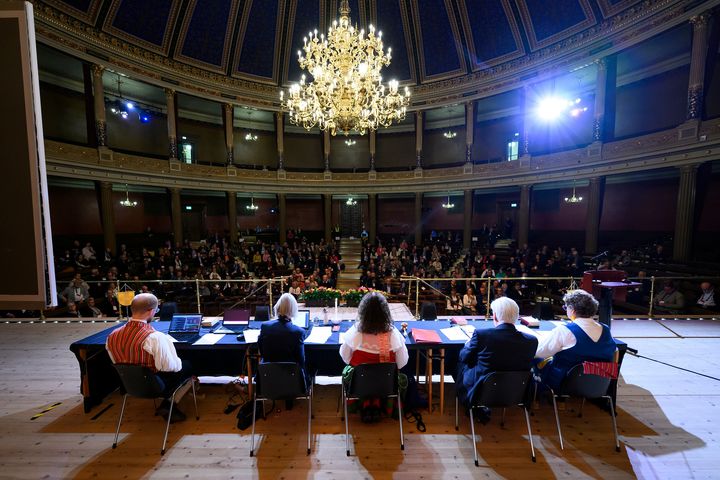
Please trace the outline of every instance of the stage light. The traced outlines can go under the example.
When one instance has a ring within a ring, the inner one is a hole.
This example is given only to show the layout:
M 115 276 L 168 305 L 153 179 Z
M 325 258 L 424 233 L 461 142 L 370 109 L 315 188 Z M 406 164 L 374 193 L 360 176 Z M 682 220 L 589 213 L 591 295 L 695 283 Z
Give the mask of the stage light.
M 128 110 L 132 110 L 136 107 L 135 106 L 132 102 L 128 101 L 125 104 L 125 105 Z
M 581 98 L 576 98 L 572 100 L 568 100 L 560 97 L 547 97 L 539 101 L 536 112 L 539 118 L 546 121 L 553 121 L 558 119 L 565 114 L 576 118 L 588 111 L 588 107 L 583 105 Z
M 568 103 L 566 100 L 556 97 L 547 97 L 540 101 L 537 108 L 537 113 L 539 117 L 545 120 L 553 120 L 561 116 L 567 107 Z
M 141 123 L 149 123 L 151 119 L 150 114 L 144 111 L 140 111 L 138 115 L 138 117 Z

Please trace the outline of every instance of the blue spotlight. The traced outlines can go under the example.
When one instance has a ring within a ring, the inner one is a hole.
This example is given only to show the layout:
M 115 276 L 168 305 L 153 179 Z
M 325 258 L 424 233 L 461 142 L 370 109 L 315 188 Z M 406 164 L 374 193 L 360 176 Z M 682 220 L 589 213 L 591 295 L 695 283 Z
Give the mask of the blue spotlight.
M 132 110 L 136 107 L 135 106 L 132 102 L 128 101 L 125 104 L 125 105 L 128 110 Z
M 151 118 L 149 114 L 146 112 L 140 112 L 139 115 L 139 119 L 141 123 L 149 123 Z

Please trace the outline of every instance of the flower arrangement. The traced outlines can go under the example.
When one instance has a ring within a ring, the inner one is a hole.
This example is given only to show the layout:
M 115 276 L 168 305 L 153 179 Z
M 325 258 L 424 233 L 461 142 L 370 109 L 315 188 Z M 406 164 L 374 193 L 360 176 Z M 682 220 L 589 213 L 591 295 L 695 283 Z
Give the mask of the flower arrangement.
M 357 289 L 342 290 L 324 287 L 317 287 L 319 288 L 309 289 L 301 294 L 300 300 L 305 302 L 307 306 L 333 306 L 336 299 L 343 302 L 349 306 L 357 306 L 362 298 L 368 293 L 375 291 L 385 295 L 387 294 L 382 291 L 361 287 Z
M 342 297 L 348 306 L 357 306 L 362 298 L 367 294 L 371 292 L 377 292 L 381 294 L 386 295 L 386 293 L 382 291 L 369 288 L 365 287 L 360 287 L 357 289 L 350 289 L 342 292 Z
M 309 289 L 301 294 L 300 300 L 305 302 L 309 306 L 315 305 L 320 306 L 327 306 L 334 305 L 336 299 L 339 301 L 342 297 L 342 291 L 337 289 L 322 287 L 311 289 Z

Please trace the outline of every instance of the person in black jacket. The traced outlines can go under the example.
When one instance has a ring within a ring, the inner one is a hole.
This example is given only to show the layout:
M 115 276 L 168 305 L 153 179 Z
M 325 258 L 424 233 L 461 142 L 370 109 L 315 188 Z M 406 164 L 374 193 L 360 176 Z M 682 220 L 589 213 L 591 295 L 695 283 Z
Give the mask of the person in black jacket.
M 476 329 L 473 335 L 460 352 L 456 385 L 458 398 L 466 407 L 470 405 L 478 387 L 481 383 L 492 371 L 530 371 L 535 353 L 537 349 L 538 341 L 535 337 L 518 331 L 514 326 L 519 314 L 519 308 L 516 302 L 506 297 L 500 297 L 491 303 L 494 328 Z M 481 412 L 479 419 L 485 422 L 489 419 L 489 412 Z
M 305 364 L 304 344 L 305 330 L 293 324 L 291 319 L 298 315 L 298 305 L 293 295 L 285 293 L 280 296 L 273 309 L 278 318 L 262 323 L 260 334 L 258 338 L 258 347 L 262 362 L 297 362 L 305 375 L 307 381 L 307 372 Z M 287 400 L 286 405 L 288 409 L 292 407 L 292 400 Z

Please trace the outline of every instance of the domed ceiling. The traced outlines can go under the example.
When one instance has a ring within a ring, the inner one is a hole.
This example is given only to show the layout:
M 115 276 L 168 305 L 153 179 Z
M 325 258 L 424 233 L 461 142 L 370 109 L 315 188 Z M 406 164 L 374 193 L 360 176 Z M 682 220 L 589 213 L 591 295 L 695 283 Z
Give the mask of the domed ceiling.
M 351 20 L 359 26 L 376 25 L 383 31 L 384 45 L 392 47 L 393 58 L 384 78 L 395 78 L 413 87 L 414 106 L 486 95 L 535 75 L 544 62 L 552 61 L 554 67 L 592 60 L 605 51 L 642 34 L 681 21 L 687 6 L 698 2 L 661 0 L 350 0 Z M 92 60 L 108 63 L 149 78 L 215 96 L 257 105 L 277 106 L 277 87 L 297 80 L 301 74 L 295 52 L 303 43 L 303 37 L 312 29 L 324 30 L 337 16 L 339 0 L 35 0 L 39 39 Z

